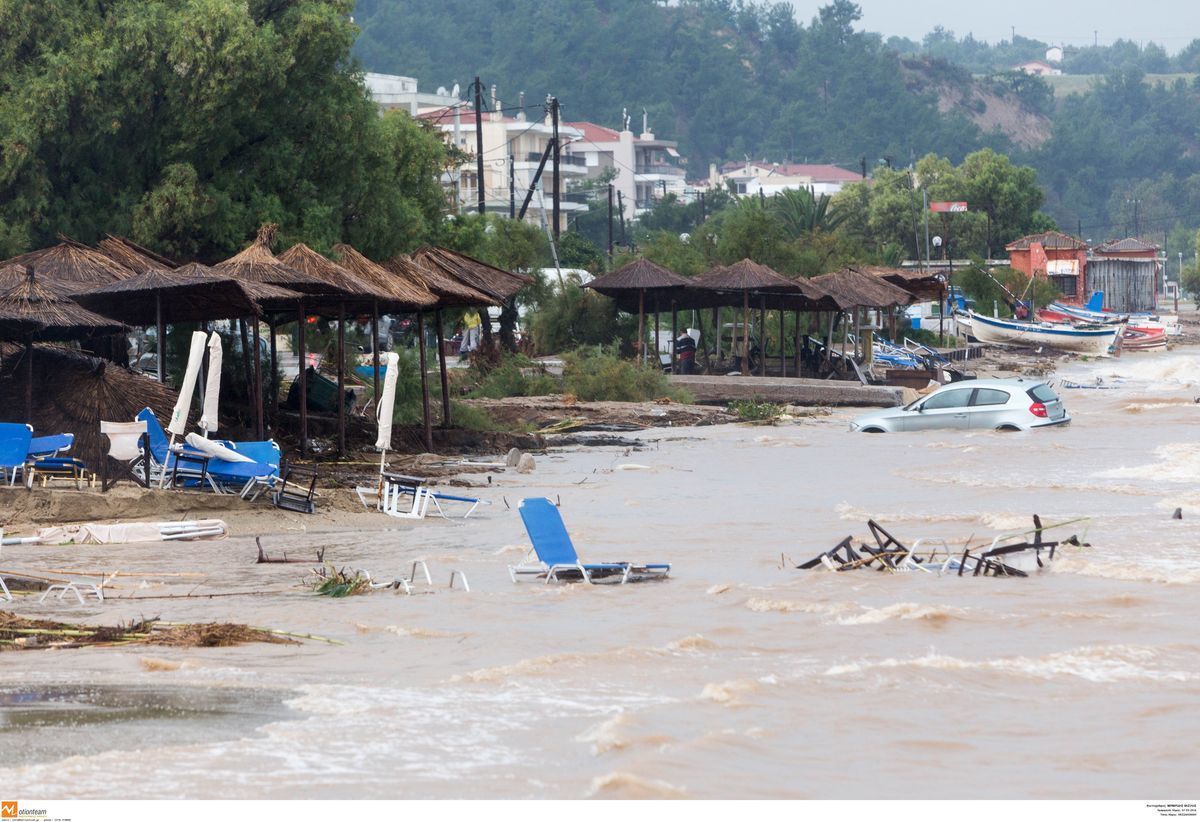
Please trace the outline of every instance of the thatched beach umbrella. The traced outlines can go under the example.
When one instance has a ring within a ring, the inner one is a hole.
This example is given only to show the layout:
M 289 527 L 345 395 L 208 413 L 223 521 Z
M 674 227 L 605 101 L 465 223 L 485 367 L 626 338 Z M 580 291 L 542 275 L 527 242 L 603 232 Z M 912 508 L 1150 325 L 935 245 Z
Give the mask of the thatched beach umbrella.
M 189 322 L 207 322 L 262 314 L 264 302 L 276 306 L 297 305 L 303 294 L 278 287 L 239 280 L 197 263 L 190 263 L 177 269 L 149 268 L 130 278 L 75 296 L 77 302 L 96 312 L 131 325 L 144 326 L 154 325 L 157 330 L 158 369 L 160 382 L 165 382 L 165 325 Z
M 318 297 L 336 296 L 341 291 L 319 277 L 297 270 L 276 258 L 271 250 L 277 228 L 276 224 L 264 224 L 260 228 L 254 241 L 245 250 L 213 267 L 220 272 L 244 281 L 282 287 Z M 297 304 L 297 319 L 298 323 L 297 342 L 301 437 L 300 448 L 302 455 L 307 453 L 307 382 L 305 370 L 305 305 L 306 299 Z M 262 404 L 260 395 L 261 378 L 258 354 L 258 325 L 254 323 L 255 356 L 254 360 L 255 382 L 254 391 L 256 426 L 262 431 Z M 243 358 L 249 364 L 248 354 Z M 248 346 L 243 346 L 244 353 Z
M 782 296 L 800 297 L 806 294 L 806 287 L 814 296 L 818 293 L 797 281 L 790 280 L 767 266 L 748 259 L 744 259 L 729 266 L 716 268 L 692 280 L 693 287 L 701 291 L 741 293 L 743 313 L 743 351 L 741 359 L 742 375 L 749 375 L 749 326 L 750 316 L 749 297 L 751 292 L 770 293 Z
M 501 302 L 509 301 L 522 287 L 533 282 L 531 277 L 502 269 L 460 253 L 437 247 L 423 247 L 414 252 L 412 259 L 422 269 L 434 269 L 449 277 L 486 294 Z
M 372 261 L 347 244 L 336 244 L 333 250 L 339 261 L 363 282 L 388 294 L 388 299 L 376 307 L 376 313 L 413 312 L 417 314 L 422 392 L 424 436 L 426 448 L 432 451 L 432 433 L 426 367 L 426 351 L 424 333 L 424 310 L 438 305 L 438 297 L 426 287 L 421 280 L 402 270 L 390 270 Z M 378 397 L 378 384 L 379 364 L 376 357 L 374 364 L 376 395 Z M 373 334 L 377 337 L 377 329 L 373 323 Z
M 125 238 L 109 235 L 105 239 L 100 241 L 97 245 L 99 251 L 114 261 L 136 273 L 140 274 L 151 269 L 173 269 L 177 267 L 175 263 L 166 257 L 157 254 Z
M 656 349 L 658 345 L 657 307 L 660 296 L 677 296 L 690 285 L 691 281 L 650 260 L 640 257 L 613 271 L 597 277 L 584 286 L 617 301 L 622 310 L 632 311 L 632 297 L 636 295 L 638 322 L 638 344 L 645 362 L 644 318 L 646 293 L 650 292 L 655 305 L 656 321 L 655 335 Z M 673 309 L 673 339 L 675 330 L 674 313 Z
M 70 432 L 76 434 L 72 453 L 92 466 L 100 466 L 108 449 L 100 429 L 100 421 L 131 421 L 141 409 L 148 407 L 164 413 L 175 403 L 175 392 L 149 378 L 117 366 L 107 361 L 53 345 L 39 347 L 36 361 L 33 365 L 38 386 L 38 402 L 31 416 L 21 417 L 23 391 L 17 380 L 18 358 L 21 349 L 16 344 L 0 343 L 0 353 L 7 364 L 0 370 L 0 421 L 29 422 L 39 432 Z
M 0 293 L 0 338 L 25 340 L 28 360 L 26 391 L 26 416 L 32 417 L 33 345 L 34 341 L 55 341 L 82 340 L 93 336 L 122 333 L 127 329 L 121 324 L 87 310 L 68 298 L 60 296 L 36 282 L 34 271 L 29 270 L 24 280 Z M 28 329 L 30 323 L 35 324 L 36 328 Z
M 71 294 L 116 282 L 133 276 L 134 271 L 117 262 L 99 251 L 60 235 L 60 243 L 51 247 L 26 253 L 4 262 L 24 266 L 33 271 L 42 284 L 64 294 Z

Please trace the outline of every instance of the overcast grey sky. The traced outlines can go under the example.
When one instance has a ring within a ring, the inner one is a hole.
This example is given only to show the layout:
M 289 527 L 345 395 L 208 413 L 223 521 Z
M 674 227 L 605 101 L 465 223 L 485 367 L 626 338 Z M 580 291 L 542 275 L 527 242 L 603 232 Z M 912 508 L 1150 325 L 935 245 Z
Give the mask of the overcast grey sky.
M 904 36 L 917 40 L 939 24 L 961 36 L 972 33 L 976 39 L 992 42 L 1010 39 L 1014 25 L 1017 34 L 1054 44 L 1073 45 L 1091 45 L 1095 36 L 1102 45 L 1121 38 L 1137 41 L 1155 41 L 1171 53 L 1177 52 L 1195 38 L 1200 38 L 1200 2 L 1196 0 L 1139 0 L 1135 3 L 1123 0 L 1006 0 L 1002 2 L 980 2 L 973 0 L 856 0 L 863 11 L 862 28 L 884 34 Z M 807 23 L 827 1 L 790 0 L 800 20 Z

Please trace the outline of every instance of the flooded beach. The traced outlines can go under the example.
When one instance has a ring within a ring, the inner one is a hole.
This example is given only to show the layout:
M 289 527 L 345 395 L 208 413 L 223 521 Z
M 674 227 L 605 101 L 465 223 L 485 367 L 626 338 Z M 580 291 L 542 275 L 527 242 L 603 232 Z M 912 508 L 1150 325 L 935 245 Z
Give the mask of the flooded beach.
M 1069 427 L 1022 433 L 944 431 L 883 435 L 850 433 L 854 409 L 774 426 L 655 429 L 631 435 L 640 446 L 553 449 L 530 475 L 498 473 L 476 490 L 493 503 L 466 520 L 406 522 L 373 517 L 371 530 L 335 530 L 316 517 L 294 517 L 294 530 L 262 534 L 267 551 L 304 557 L 323 547 L 326 561 L 388 578 L 425 559 L 436 585 L 411 596 L 384 591 L 337 600 L 314 596 L 300 584 L 309 565 L 254 565 L 256 532 L 241 528 L 225 541 L 187 545 L 4 547 L 3 567 L 99 568 L 127 572 L 103 604 L 20 598 L 10 608 L 22 616 L 108 624 L 152 617 L 175 622 L 234 621 L 337 640 L 224 648 L 98 648 L 5 654 L 0 676 L 0 782 L 16 795 L 106 798 L 115 772 L 139 771 L 120 788 L 127 798 L 972 798 L 1103 799 L 1190 795 L 1194 791 L 1200 655 L 1197 545 L 1200 361 L 1187 350 L 1069 364 L 1053 378 L 1100 389 L 1057 388 L 1074 420 Z M 1070 549 L 1046 572 L 1023 579 L 794 570 L 794 566 L 877 521 L 903 540 L 942 537 L 953 549 L 1031 527 L 1034 512 L 1050 523 L 1090 517 L 1068 528 L 1091 546 Z M 512 584 L 507 571 L 530 547 L 515 506 L 529 495 L 555 499 L 584 559 L 673 563 L 670 580 L 631 586 Z M 468 576 L 471 592 L 445 587 L 453 568 Z

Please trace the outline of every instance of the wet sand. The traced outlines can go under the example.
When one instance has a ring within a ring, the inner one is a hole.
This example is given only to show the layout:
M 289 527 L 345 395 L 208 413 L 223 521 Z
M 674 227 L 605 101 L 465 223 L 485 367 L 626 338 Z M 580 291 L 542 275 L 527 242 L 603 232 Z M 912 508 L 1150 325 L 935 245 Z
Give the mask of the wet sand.
M 404 522 L 345 511 L 345 522 L 238 520 L 225 541 L 179 545 L 5 547 L 0 566 L 123 569 L 109 601 L 82 606 L 22 599 L 10 607 L 22 615 L 102 623 L 154 615 L 170 621 L 228 620 L 330 637 L 343 643 L 213 649 L 92 649 L 4 654 L 0 678 L 1 782 L 17 795 L 112 798 L 114 773 L 128 772 L 132 750 L 144 768 L 119 786 L 127 797 L 261 798 L 418 797 L 1136 798 L 1193 794 L 1200 658 L 1197 549 L 1200 359 L 1178 351 L 1069 365 L 1058 376 L 1080 381 L 1125 379 L 1116 390 L 1062 390 L 1073 425 L 1032 433 L 944 432 L 870 436 L 847 431 L 853 409 L 773 427 L 733 425 L 640 432 L 643 449 L 595 448 L 551 453 L 531 475 L 498 474 L 479 493 L 494 502 L 467 521 Z M 1049 521 L 1091 516 L 1086 547 L 1029 580 L 796 571 L 791 567 L 877 519 L 901 538 L 942 537 L 954 546 L 1027 526 L 1035 511 Z M 506 570 L 528 547 L 515 501 L 535 494 L 561 500 L 564 518 L 584 558 L 674 562 L 667 582 L 624 587 L 511 583 Z M 306 565 L 254 565 L 256 532 L 269 553 L 326 551 L 326 560 L 388 578 L 424 558 L 436 588 L 413 596 L 383 592 L 340 600 L 315 597 L 298 585 Z M 472 592 L 445 589 L 452 568 L 467 574 Z M 251 592 L 208 600 L 195 594 Z

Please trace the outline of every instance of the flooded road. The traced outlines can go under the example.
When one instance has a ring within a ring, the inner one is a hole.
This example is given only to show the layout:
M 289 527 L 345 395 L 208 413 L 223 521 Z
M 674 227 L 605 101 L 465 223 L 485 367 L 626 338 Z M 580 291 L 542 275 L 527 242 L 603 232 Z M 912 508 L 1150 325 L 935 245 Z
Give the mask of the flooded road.
M 1032 433 L 936 432 L 871 436 L 846 430 L 854 411 L 772 427 L 733 426 L 643 432 L 644 450 L 601 448 L 540 456 L 534 475 L 498 474 L 485 495 L 496 503 L 464 522 L 424 521 L 366 533 L 298 533 L 264 536 L 267 551 L 297 554 L 326 545 L 326 560 L 389 577 L 426 558 L 437 591 L 413 596 L 383 592 L 340 600 L 314 597 L 295 585 L 305 565 L 255 565 L 252 537 L 192 545 L 4 549 L 4 566 L 101 568 L 142 573 L 199 573 L 200 577 L 122 577 L 115 596 L 258 590 L 253 596 L 14 606 L 19 615 L 103 622 L 158 616 L 170 621 L 228 620 L 322 635 L 342 642 L 207 649 L 130 648 L 4 654 L 0 677 L 0 782 L 15 796 L 111 799 L 114 773 L 139 772 L 119 785 L 126 798 L 715 797 L 838 798 L 1136 798 L 1193 796 L 1200 725 L 1200 547 L 1195 536 L 1200 514 L 1200 359 L 1186 350 L 1072 365 L 1057 377 L 1091 385 L 1099 376 L 1111 390 L 1060 389 L 1074 424 Z M 1029 527 L 1034 512 L 1049 522 L 1091 517 L 1070 529 L 1092 543 L 1029 579 L 964 578 L 917 574 L 803 572 L 791 568 L 876 519 L 904 541 L 940 536 L 954 548 Z M 556 499 L 584 558 L 674 563 L 666 583 L 624 586 L 512 584 L 505 569 L 528 549 L 515 501 L 536 494 Z M 451 568 L 466 572 L 472 592 L 445 590 Z

